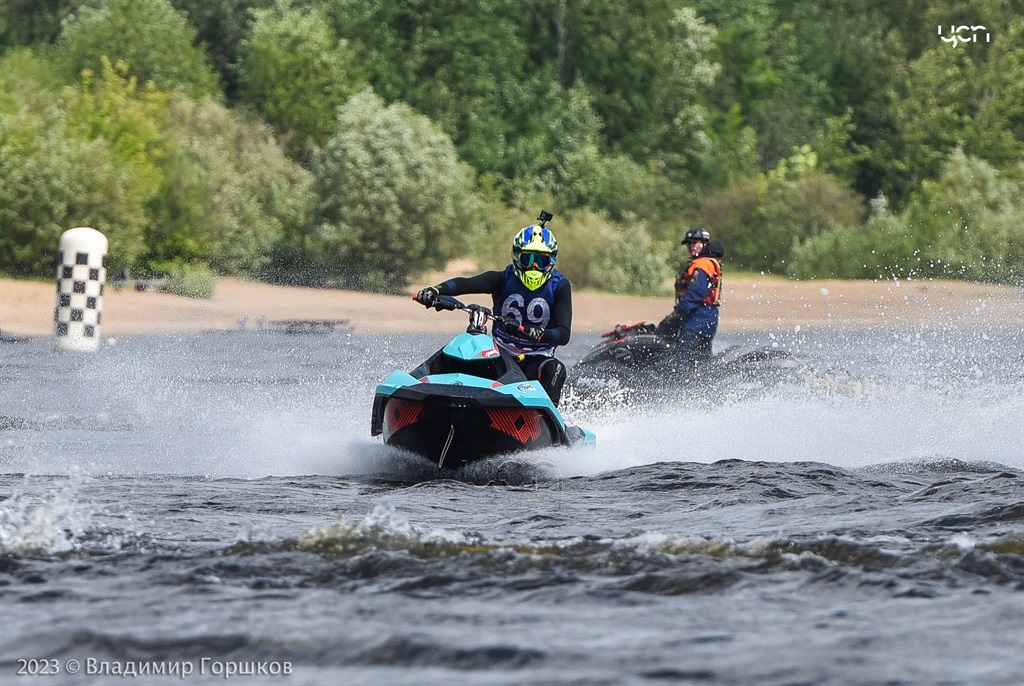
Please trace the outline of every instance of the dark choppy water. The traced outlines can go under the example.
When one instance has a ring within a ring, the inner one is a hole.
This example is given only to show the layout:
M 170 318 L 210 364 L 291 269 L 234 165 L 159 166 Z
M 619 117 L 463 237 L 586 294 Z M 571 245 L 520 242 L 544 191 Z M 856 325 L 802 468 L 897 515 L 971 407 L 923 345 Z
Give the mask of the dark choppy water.
M 718 343 L 773 343 L 796 356 L 776 373 L 762 370 L 657 405 L 566 405 L 566 417 L 598 432 L 597 449 L 536 453 L 527 460 L 501 460 L 441 479 L 367 435 L 373 385 L 393 367 L 410 368 L 445 338 L 233 334 L 126 339 L 87 358 L 55 354 L 45 339 L 0 345 L 0 683 L 578 684 L 941 684 L 1020 685 L 1024 680 L 1024 332 L 921 332 L 720 336 Z M 571 360 L 588 347 L 582 336 L 565 355 Z M 59 671 L 56 677 L 17 676 L 19 671 Z

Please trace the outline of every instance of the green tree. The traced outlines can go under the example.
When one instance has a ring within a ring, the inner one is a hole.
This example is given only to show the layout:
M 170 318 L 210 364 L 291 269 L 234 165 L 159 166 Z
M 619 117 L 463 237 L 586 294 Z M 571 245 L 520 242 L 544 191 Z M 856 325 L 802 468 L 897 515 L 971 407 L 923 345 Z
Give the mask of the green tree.
M 765 0 L 754 0 L 741 4 L 704 1 L 696 3 L 701 15 L 717 29 L 711 58 L 722 65 L 720 73 L 705 98 L 714 109 L 710 128 L 717 148 L 724 146 L 724 151 L 716 151 L 715 182 L 724 182 L 772 168 L 794 148 L 812 141 L 826 115 L 825 102 L 826 87 L 817 63 L 805 64 L 806 41 L 823 30 L 819 26 L 803 31 L 784 16 L 779 4 Z M 817 53 L 814 57 L 820 63 L 827 57 Z
M 159 125 L 168 103 L 168 95 L 156 89 L 152 81 L 140 90 L 135 77 L 128 77 L 128 66 L 122 62 L 113 66 L 105 56 L 101 58 L 101 72 L 97 80 L 90 69 L 83 70 L 80 85 L 63 89 L 64 103 L 69 130 L 87 140 L 101 139 L 106 141 L 117 158 L 136 178 L 136 187 L 143 197 L 151 197 L 163 181 L 157 162 L 167 153 Z
M 312 201 L 312 175 L 287 158 L 267 126 L 208 99 L 200 103 L 179 97 L 170 104 L 164 124 L 172 149 L 161 166 L 166 180 L 152 205 L 155 220 L 146 232 L 149 262 L 201 261 L 224 273 L 259 275 L 268 263 L 273 246 L 288 234 L 307 224 Z
M 0 92 L 13 103 L 16 109 L 22 107 L 31 111 L 39 111 L 55 104 L 59 92 L 65 83 L 50 61 L 40 57 L 34 48 L 18 48 L 9 51 L 0 57 Z
M 965 107 L 969 98 L 971 69 L 965 54 L 944 45 L 926 51 L 911 67 L 900 92 L 892 91 L 893 100 L 905 155 L 907 172 L 912 183 L 919 184 L 925 179 L 936 177 L 946 157 L 958 144 L 962 144 L 973 125 L 971 114 Z
M 548 27 L 539 17 L 539 7 L 550 3 L 507 0 L 412 0 L 383 3 L 372 0 L 331 0 L 327 4 L 338 34 L 349 41 L 367 75 L 367 82 L 385 102 L 404 102 L 429 118 L 455 142 L 462 159 L 500 183 L 512 177 L 512 169 L 524 164 L 516 149 L 533 147 L 517 145 L 544 127 L 535 120 L 554 104 L 544 101 L 552 83 L 555 54 Z
M 791 3 L 778 3 L 780 24 L 791 28 L 792 43 L 790 53 L 807 86 L 802 93 L 809 104 L 808 121 L 819 133 L 808 135 L 805 130 L 796 145 L 827 135 L 824 130 L 831 125 L 836 134 L 834 117 L 847 118 L 845 152 L 834 147 L 822 161 L 825 168 L 851 181 L 855 191 L 872 198 L 882 191 L 903 200 L 903 178 L 894 115 L 888 95 L 902 73 L 909 58 L 908 42 L 918 40 L 928 26 L 921 16 L 921 3 L 915 1 L 893 2 L 888 0 L 799 0 Z M 837 166 L 833 162 L 837 153 L 848 160 Z M 854 162 L 853 170 L 842 170 L 842 164 Z
M 385 105 L 371 90 L 355 95 L 339 112 L 337 130 L 314 165 L 316 204 L 312 242 L 314 249 L 339 285 L 385 292 L 397 292 L 407 285 L 410 274 L 424 268 L 436 268 L 467 248 L 466 228 L 459 220 L 460 203 L 467 197 L 470 182 L 467 169 L 459 161 L 451 140 L 427 119 L 402 104 Z
M 59 54 L 73 81 L 81 70 L 88 69 L 98 72 L 102 69 L 101 58 L 105 56 L 113 63 L 123 62 L 129 65 L 131 74 L 141 82 L 152 81 L 163 91 L 180 92 L 196 99 L 205 96 L 220 97 L 220 86 L 202 50 L 194 46 L 195 33 L 183 16 L 176 11 L 167 0 L 107 0 L 99 6 L 84 6 L 66 24 L 58 44 Z
M 22 54 L 9 56 L 1 64 L 6 78 L 0 80 L 0 262 L 7 273 L 50 277 L 60 234 L 76 226 L 92 226 L 104 232 L 110 240 L 111 263 L 114 267 L 130 265 L 145 250 L 143 232 L 150 218 L 145 204 L 153 194 L 158 174 L 134 153 L 147 147 L 152 132 L 138 122 L 139 109 L 121 97 L 130 90 L 128 84 L 108 70 L 109 83 L 98 87 L 89 77 L 79 89 L 71 89 L 61 97 L 48 90 L 47 83 L 33 82 L 32 74 L 47 72 Z M 111 139 L 100 133 L 102 129 L 111 134 Z
M 511 147 L 511 155 L 518 161 L 511 171 L 515 181 L 511 185 L 527 195 L 548 193 L 564 207 L 580 207 L 602 200 L 609 186 L 602 151 L 601 122 L 592 109 L 586 89 L 579 85 L 566 92 L 553 83 L 547 100 L 552 105 L 534 119 L 538 130 L 532 135 L 520 137 Z
M 335 112 L 358 88 L 360 81 L 344 41 L 339 41 L 322 12 L 315 8 L 303 10 L 293 9 L 286 0 L 280 0 L 272 9 L 254 11 L 250 36 L 243 41 L 239 63 L 240 99 L 264 115 L 283 139 L 287 141 L 292 155 L 298 155 L 307 145 L 323 146 L 335 127 Z
M 252 18 L 252 10 L 265 9 L 273 5 L 274 0 L 170 0 L 173 6 L 187 18 L 188 22 L 195 30 L 197 43 L 203 46 L 207 55 L 224 88 L 228 101 L 233 103 L 238 97 L 238 66 L 241 43 L 249 34 Z
M 1001 167 L 1012 166 L 1024 158 L 1024 16 L 1019 15 L 1013 17 L 1000 28 L 994 43 L 987 51 L 977 50 L 985 61 L 978 63 L 977 77 L 971 80 L 973 88 L 971 113 L 974 125 L 964 147 L 966 151 Z M 978 42 L 971 47 L 982 47 Z
M 582 81 L 593 95 L 593 107 L 602 123 L 611 150 L 627 154 L 639 162 L 656 161 L 668 176 L 682 182 L 700 181 L 707 177 L 712 143 L 707 134 L 709 114 L 704 97 L 718 75 L 720 67 L 710 56 L 717 30 L 691 9 L 671 0 L 654 1 L 570 3 L 559 22 L 559 71 L 568 86 Z
M 1020 283 L 1024 274 L 1024 188 L 1019 181 L 1007 177 L 986 161 L 966 154 L 958 147 L 947 159 L 938 178 L 924 183 L 906 210 L 906 223 L 913 228 L 927 273 L 956 278 L 968 278 L 985 281 L 1014 280 Z
M 1002 167 L 1013 165 L 1024 156 L 1024 42 L 1024 17 L 1008 16 L 1006 22 L 984 22 L 998 28 L 991 42 L 948 43 L 938 40 L 907 67 L 905 77 L 895 84 L 889 94 L 901 143 L 901 156 L 906 162 L 905 176 L 911 189 L 919 187 L 924 180 L 935 179 L 940 173 L 949 155 L 960 146 L 967 155 L 980 157 Z M 977 14 L 992 16 L 992 10 L 982 6 L 977 9 Z M 950 33 L 951 26 L 946 25 L 945 32 Z
M 23 113 L 14 115 L 0 115 L 0 263 L 9 274 L 28 276 L 52 276 L 54 260 L 61 233 L 76 226 L 91 226 L 105 233 L 110 241 L 111 266 L 126 266 L 144 251 L 143 229 L 149 218 L 144 204 L 135 193 L 135 181 L 129 170 L 119 165 L 106 143 L 100 139 L 88 141 L 66 133 L 57 117 L 51 120 Z
M 88 0 L 5 0 L 0 5 L 0 54 L 6 48 L 53 43 L 57 38 L 61 30 L 61 23 Z
M 814 152 L 805 147 L 780 164 L 772 173 L 742 180 L 724 189 L 705 196 L 696 218 L 698 222 L 709 227 L 715 237 L 723 241 L 728 252 L 730 263 L 741 269 L 761 271 L 778 274 L 786 273 L 792 261 L 791 253 L 797 245 L 836 226 L 857 226 L 863 221 L 864 207 L 862 199 L 835 177 L 817 170 Z

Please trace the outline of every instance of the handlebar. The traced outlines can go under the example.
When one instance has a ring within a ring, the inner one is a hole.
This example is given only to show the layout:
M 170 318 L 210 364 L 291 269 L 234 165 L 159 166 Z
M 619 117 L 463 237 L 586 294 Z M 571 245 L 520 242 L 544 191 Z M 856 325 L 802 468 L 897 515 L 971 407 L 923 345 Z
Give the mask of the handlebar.
M 433 309 L 438 311 L 445 310 L 452 311 L 461 310 L 469 313 L 469 325 L 466 333 L 477 334 L 486 333 L 486 326 L 489 319 L 500 322 L 504 325 L 522 328 L 513 315 L 495 315 L 489 307 L 472 303 L 466 304 L 451 296 L 438 295 Z

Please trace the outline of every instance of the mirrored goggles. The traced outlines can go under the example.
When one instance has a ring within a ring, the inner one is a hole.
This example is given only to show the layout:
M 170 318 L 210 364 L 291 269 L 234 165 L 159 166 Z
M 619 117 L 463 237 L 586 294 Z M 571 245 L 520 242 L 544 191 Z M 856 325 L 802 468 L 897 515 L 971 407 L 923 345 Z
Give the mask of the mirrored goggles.
M 530 269 L 535 269 L 544 271 L 551 267 L 555 262 L 555 258 L 549 253 L 528 252 L 516 252 L 514 255 L 515 260 L 518 267 L 525 270 Z

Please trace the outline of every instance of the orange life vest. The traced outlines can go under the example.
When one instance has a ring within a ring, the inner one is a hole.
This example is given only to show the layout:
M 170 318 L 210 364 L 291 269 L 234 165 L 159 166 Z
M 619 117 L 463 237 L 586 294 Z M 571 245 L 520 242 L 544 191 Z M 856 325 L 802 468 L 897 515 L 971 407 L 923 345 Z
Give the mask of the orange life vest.
M 694 276 L 694 272 L 699 269 L 708 275 L 709 283 L 708 295 L 703 299 L 704 305 L 719 306 L 722 276 L 722 269 L 718 260 L 712 257 L 699 256 L 691 261 L 685 272 L 680 273 L 675 284 L 677 302 L 685 293 Z

